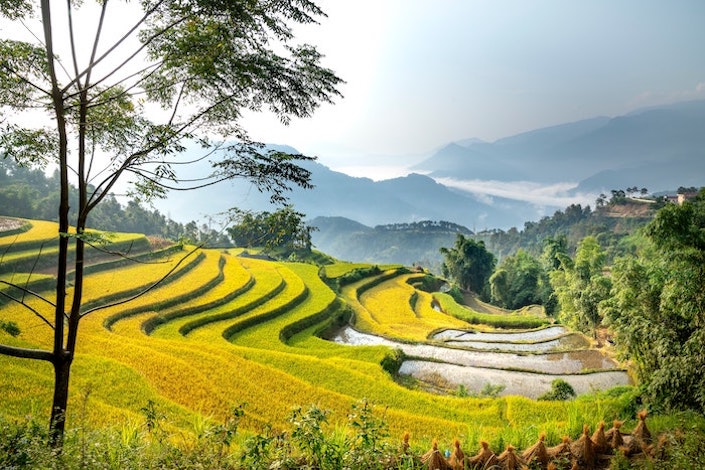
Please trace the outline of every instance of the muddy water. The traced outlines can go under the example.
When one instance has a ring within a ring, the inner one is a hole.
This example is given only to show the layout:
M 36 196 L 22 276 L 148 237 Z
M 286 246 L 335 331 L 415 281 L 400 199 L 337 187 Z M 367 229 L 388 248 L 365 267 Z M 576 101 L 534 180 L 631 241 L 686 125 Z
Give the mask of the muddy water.
M 404 362 L 399 373 L 411 375 L 422 380 L 428 379 L 429 375 L 440 376 L 452 384 L 462 384 L 470 391 L 480 391 L 486 383 L 505 386 L 504 394 L 517 394 L 534 397 L 550 390 L 551 381 L 556 378 L 562 378 L 572 385 L 578 394 L 595 389 L 603 389 L 630 383 L 626 372 L 617 369 L 617 364 L 599 351 L 586 349 L 577 351 L 535 354 L 519 354 L 511 352 L 469 350 L 458 347 L 450 347 L 431 344 L 406 344 L 360 332 L 348 326 L 343 328 L 331 339 L 336 342 L 351 345 L 385 345 L 403 350 L 406 355 L 414 358 Z M 581 371 L 600 371 L 600 372 L 578 375 Z M 563 334 L 555 330 L 554 334 Z

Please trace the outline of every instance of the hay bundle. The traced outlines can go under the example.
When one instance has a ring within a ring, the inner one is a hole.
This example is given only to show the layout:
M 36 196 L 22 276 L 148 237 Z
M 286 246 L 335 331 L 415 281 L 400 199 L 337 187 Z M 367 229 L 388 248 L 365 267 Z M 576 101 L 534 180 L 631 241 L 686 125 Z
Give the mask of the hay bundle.
M 649 430 L 646 425 L 647 410 L 643 410 L 638 413 L 639 422 L 633 431 L 632 436 L 636 439 L 641 441 L 642 443 L 647 444 L 651 443 L 651 434 Z
M 547 452 L 550 459 L 553 460 L 562 457 L 570 458 L 572 456 L 570 447 L 571 439 L 567 436 L 563 436 L 561 443 L 555 446 L 547 448 Z
M 478 454 L 468 460 L 470 468 L 475 469 L 483 469 L 493 467 L 491 466 L 500 464 L 496 456 L 489 447 L 489 444 L 485 441 L 481 441 L 481 449 Z
M 594 469 L 597 462 L 596 453 L 594 448 L 594 444 L 591 438 L 588 425 L 584 425 L 583 432 L 579 439 L 571 444 L 570 449 L 576 463 L 583 468 L 590 469 Z
M 537 442 L 532 446 L 527 449 L 523 452 L 522 456 L 528 465 L 535 461 L 539 464 L 541 468 L 546 468 L 550 459 L 548 455 L 547 449 L 544 442 L 546 437 L 545 433 L 541 433 Z
M 609 444 L 614 450 L 618 450 L 624 445 L 624 441 L 623 436 L 620 430 L 623 423 L 622 421 L 615 420 L 613 423 L 613 427 L 608 430 L 605 434 L 607 440 Z
M 525 467 L 526 463 L 524 459 L 519 455 L 515 452 L 515 448 L 511 445 L 508 445 L 505 451 L 499 455 L 498 459 L 503 469 L 508 470 L 521 470 Z
M 432 448 L 424 454 L 423 454 L 421 458 L 422 463 L 426 465 L 429 470 L 449 470 L 448 464 L 444 457 L 443 457 L 438 449 L 438 445 L 437 440 L 433 439 Z
M 451 455 L 448 460 L 448 463 L 451 469 L 456 470 L 465 470 L 465 454 L 461 449 L 459 440 L 455 438 L 454 445 L 454 449 Z
M 409 442 L 410 436 L 409 432 L 405 432 L 402 439 L 401 450 L 403 454 L 408 454 L 410 446 Z
M 625 445 L 622 449 L 626 456 L 632 456 L 641 453 L 650 454 L 653 450 L 653 445 L 650 445 L 651 441 L 651 434 L 646 425 L 647 410 L 643 410 L 638 413 L 639 422 L 632 433 L 631 439 L 625 442 Z
M 604 421 L 601 421 L 598 426 L 598 428 L 593 434 L 591 438 L 594 444 L 594 447 L 596 454 L 609 454 L 613 451 L 609 443 L 604 430 L 605 425 Z

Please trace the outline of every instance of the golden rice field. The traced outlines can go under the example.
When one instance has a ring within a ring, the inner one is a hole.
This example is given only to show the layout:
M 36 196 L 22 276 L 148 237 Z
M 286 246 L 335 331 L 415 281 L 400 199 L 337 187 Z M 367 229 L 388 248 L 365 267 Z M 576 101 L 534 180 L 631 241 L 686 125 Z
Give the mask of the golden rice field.
M 459 437 L 471 448 L 484 439 L 491 443 L 510 442 L 519 447 L 528 447 L 542 431 L 547 433 L 547 442 L 558 443 L 562 435 L 579 435 L 583 424 L 633 417 L 632 410 L 624 410 L 629 395 L 622 392 L 591 393 L 569 402 L 536 401 L 522 396 L 479 397 L 430 393 L 408 378 L 396 377 L 395 349 L 382 345 L 351 346 L 322 339 L 352 311 L 351 324 L 358 330 L 401 341 L 424 342 L 437 330 L 469 328 L 469 323 L 447 312 L 459 307 L 449 297 L 420 291 L 410 283 L 416 275 L 397 268 L 379 272 L 334 290 L 321 277 L 321 268 L 310 264 L 268 261 L 239 255 L 240 251 L 200 250 L 189 255 L 189 247 L 160 251 L 147 258 L 147 238 L 131 234 L 117 236 L 115 244 L 128 240 L 145 255 L 143 263 L 109 262 L 102 258 L 87 276 L 83 305 L 92 310 L 81 322 L 77 357 L 74 361 L 68 417 L 69 425 L 84 422 L 99 426 L 123 426 L 143 420 L 141 410 L 151 399 L 174 430 L 188 436 L 202 420 L 223 420 L 234 406 L 246 403 L 243 429 L 258 432 L 269 426 L 282 429 L 293 406 L 313 404 L 331 411 L 332 426 L 345 422 L 352 405 L 366 398 L 384 413 L 393 437 L 409 431 L 416 442 Z M 0 413 L 9 418 L 32 416 L 48 419 L 53 377 L 50 364 L 0 356 Z M 43 321 L 23 307 L 0 296 L 0 321 L 16 323 L 21 332 L 16 338 L 0 330 L 0 343 L 25 347 L 50 348 L 53 332 Z M 20 253 L 28 259 L 53 256 L 39 251 L 38 246 L 56 241 L 56 224 L 31 220 L 31 228 L 21 233 L 0 237 L 0 251 L 7 259 Z M 16 267 L 9 271 L 0 263 L 0 280 L 28 280 L 28 271 Z M 338 277 L 362 266 L 342 263 L 325 267 L 326 278 Z M 109 304 L 134 296 L 173 269 L 174 273 L 146 295 L 116 306 Z M 51 318 L 47 303 L 30 296 L 25 303 Z M 50 274 L 50 260 L 43 259 L 41 294 L 51 297 L 45 281 Z

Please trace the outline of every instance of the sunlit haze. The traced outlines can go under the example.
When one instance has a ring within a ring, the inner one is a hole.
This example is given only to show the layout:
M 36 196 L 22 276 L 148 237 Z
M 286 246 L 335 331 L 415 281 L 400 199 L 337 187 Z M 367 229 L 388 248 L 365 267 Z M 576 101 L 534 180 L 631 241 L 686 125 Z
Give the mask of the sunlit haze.
M 413 163 L 449 142 L 474 137 L 489 141 L 538 128 L 598 116 L 617 116 L 645 106 L 705 98 L 705 63 L 702 59 L 702 46 L 705 42 L 705 3 L 697 0 L 668 2 L 647 0 L 566 2 L 559 0 L 520 1 L 418 0 L 364 0 L 353 2 L 325 0 L 318 2 L 329 16 L 297 33 L 300 40 L 314 44 L 327 56 L 323 62 L 347 81 L 342 88 L 345 97 L 334 105 L 321 107 L 312 118 L 294 121 L 287 128 L 265 114 L 247 117 L 246 127 L 254 137 L 264 141 L 291 145 L 302 152 L 318 156 L 321 162 L 335 169 L 376 178 L 401 175 L 405 155 Z M 379 173 L 369 168 L 379 165 Z

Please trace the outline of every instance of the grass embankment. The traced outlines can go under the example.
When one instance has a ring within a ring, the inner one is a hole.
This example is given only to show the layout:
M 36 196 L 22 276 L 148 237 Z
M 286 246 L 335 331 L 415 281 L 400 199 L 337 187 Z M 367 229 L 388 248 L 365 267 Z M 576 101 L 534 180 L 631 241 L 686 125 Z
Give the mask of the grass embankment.
M 521 448 L 532 444 L 540 431 L 547 432 L 547 444 L 556 445 L 563 434 L 578 436 L 583 424 L 631 418 L 634 412 L 632 391 L 593 394 L 568 402 L 539 402 L 520 397 L 478 398 L 434 395 L 400 386 L 381 365 L 393 352 L 384 347 L 348 347 L 324 341 L 313 335 L 339 315 L 342 305 L 335 292 L 320 279 L 316 266 L 242 258 L 211 250 L 205 250 L 177 267 L 180 274 L 151 291 L 149 295 L 120 306 L 101 309 L 85 317 L 81 324 L 79 352 L 74 364 L 68 421 L 70 426 L 90 425 L 112 427 L 144 420 L 142 408 L 152 401 L 176 435 L 193 435 L 208 422 L 223 422 L 235 406 L 247 402 L 240 429 L 245 435 L 269 428 L 286 429 L 292 406 L 313 403 L 332 412 L 329 419 L 333 430 L 345 423 L 352 405 L 365 398 L 383 410 L 392 437 L 409 430 L 419 446 L 427 446 L 434 437 L 448 442 L 458 436 L 470 450 L 484 438 L 499 450 L 507 442 Z M 407 282 L 411 274 L 389 271 L 369 276 L 341 288 L 342 297 L 354 311 L 358 325 L 367 323 L 371 331 L 420 341 L 436 328 L 465 326 L 464 322 L 431 308 L 432 295 L 416 290 Z M 5 418 L 48 417 L 52 383 L 51 369 L 47 364 L 0 356 L 0 407 Z M 180 261 L 183 252 L 163 256 L 155 264 L 117 265 L 88 275 L 85 303 L 96 306 L 128 297 L 157 279 Z M 0 319 L 16 322 L 22 333 L 14 338 L 0 331 L 2 343 L 31 347 L 49 348 L 52 330 L 38 318 L 14 303 L 0 306 Z M 51 318 L 50 308 L 34 298 L 27 302 Z M 338 277 L 360 267 L 340 269 Z

